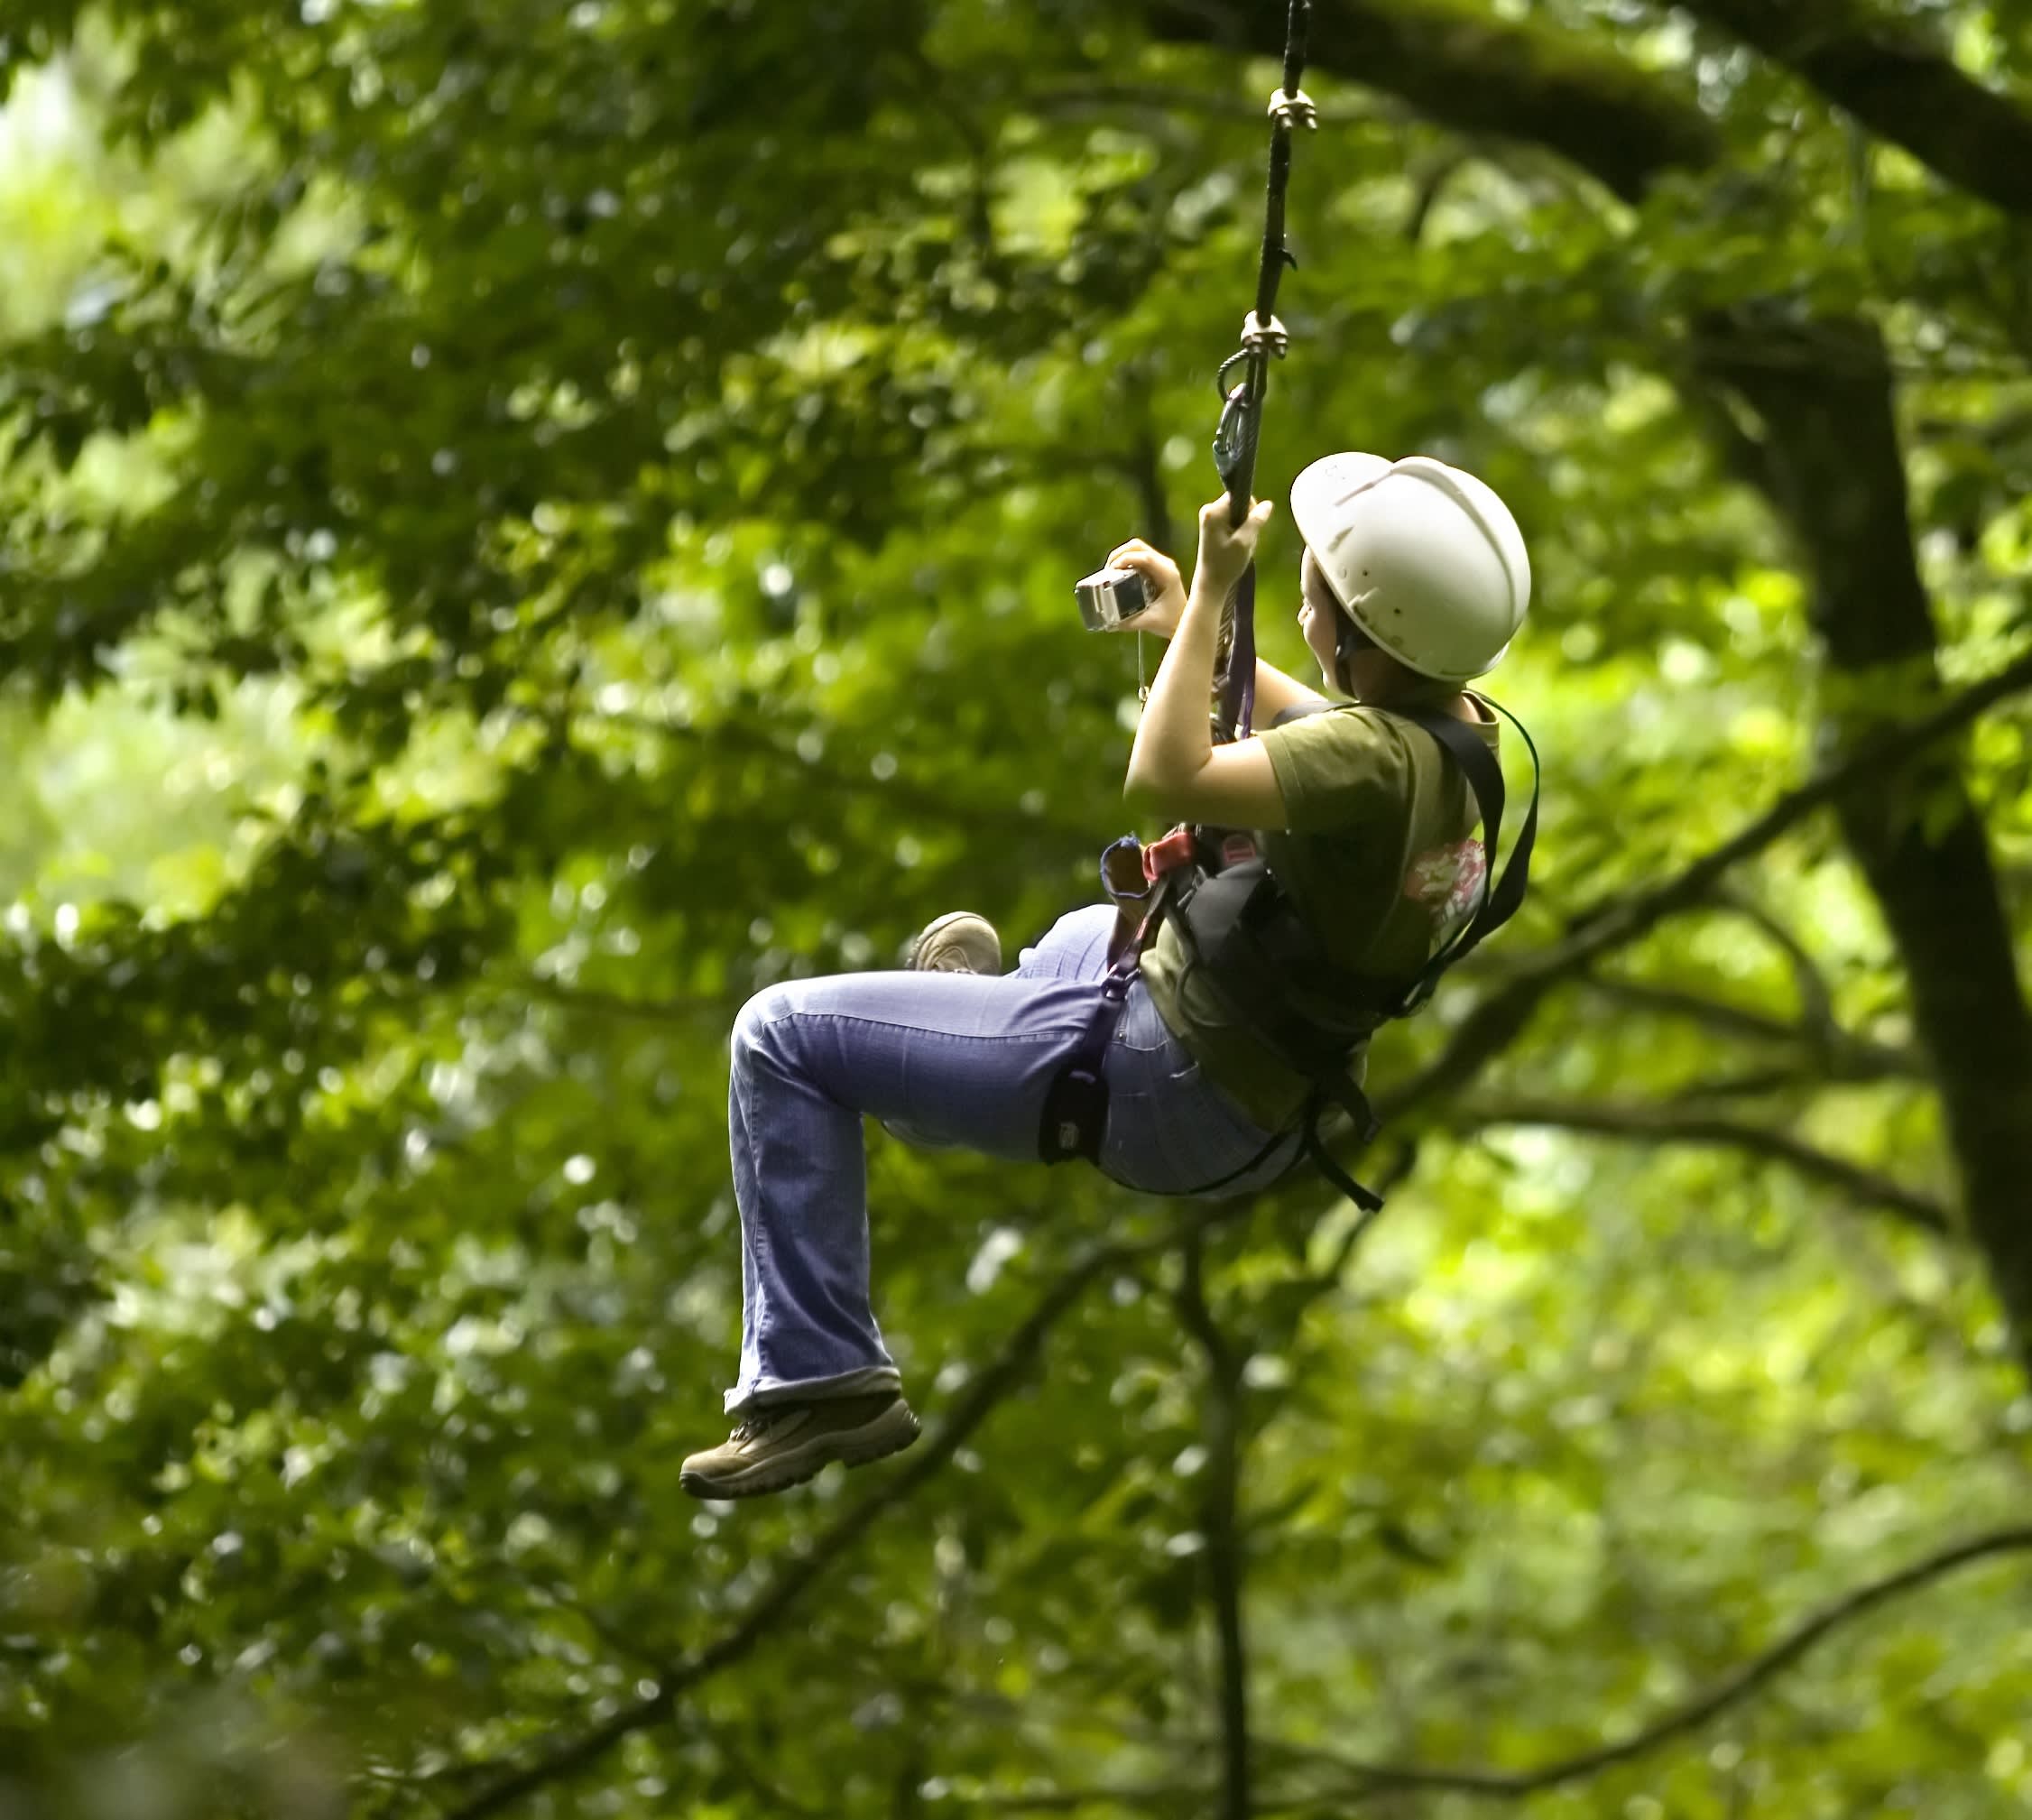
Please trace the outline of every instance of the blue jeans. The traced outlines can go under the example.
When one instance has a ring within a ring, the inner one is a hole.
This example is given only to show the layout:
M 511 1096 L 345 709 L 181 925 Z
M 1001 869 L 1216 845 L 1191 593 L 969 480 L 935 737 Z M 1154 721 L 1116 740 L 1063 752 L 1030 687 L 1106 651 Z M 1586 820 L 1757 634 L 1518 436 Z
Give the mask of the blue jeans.
M 1087 1027 L 1099 999 L 1116 911 L 1105 903 L 1067 915 L 1003 976 L 895 971 L 788 982 L 751 998 L 734 1025 L 729 1104 L 731 1158 L 743 1235 L 744 1326 L 738 1382 L 726 1395 L 726 1409 L 898 1388 L 901 1381 L 871 1310 L 863 1115 L 877 1117 L 911 1142 L 968 1149 L 1014 1162 L 1036 1162 L 1045 1093 Z M 1210 1081 L 1157 1013 L 1140 978 L 1133 983 L 1104 1067 L 1111 1099 L 1100 1166 L 1116 1182 L 1151 1194 L 1243 1193 L 1276 1179 L 1298 1154 L 1299 1136 L 1264 1132 Z

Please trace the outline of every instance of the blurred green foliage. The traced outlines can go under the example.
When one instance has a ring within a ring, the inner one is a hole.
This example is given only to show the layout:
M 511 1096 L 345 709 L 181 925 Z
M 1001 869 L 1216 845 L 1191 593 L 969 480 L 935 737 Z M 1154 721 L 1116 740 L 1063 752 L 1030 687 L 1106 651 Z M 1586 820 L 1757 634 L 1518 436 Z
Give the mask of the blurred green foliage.
M 534 1780 L 522 1812 L 590 1816 L 1213 1812 L 1218 1754 L 1210 1557 L 1242 1569 L 1261 1811 L 1464 1815 L 1485 1796 L 1366 1779 L 1362 1762 L 1524 1772 L 1634 1732 L 1776 1641 L 1819 1603 L 2027 1510 L 2032 1404 L 1998 1299 L 2000 1253 L 1960 1235 L 1960 1181 L 1899 950 L 1830 818 L 1812 819 L 1683 913 L 1568 980 L 1474 1086 L 1422 1103 L 1391 1131 L 1392 1210 L 1339 1274 L 1351 1211 L 1303 1181 L 1212 1230 L 1205 1295 L 1233 1365 L 1242 1441 L 1238 1530 L 1208 1532 L 1224 1443 L 1164 1207 L 1084 1175 L 916 1153 L 870 1132 L 879 1309 L 920 1407 L 958 1408 L 1039 1297 L 1099 1243 L 1123 1243 L 949 1460 L 847 1545 L 801 1552 L 906 1463 L 737 1510 L 683 1498 L 677 1461 L 719 1433 L 740 1291 L 724 1124 L 725 1030 L 746 994 L 788 975 L 883 965 L 930 915 L 978 907 L 1017 945 L 1093 894 L 1094 853 L 1119 831 L 1135 654 L 1078 632 L 1068 584 L 1131 533 L 1179 549 L 1212 478 L 1213 377 L 1251 298 L 1270 63 L 1219 42 L 1279 7 L 628 0 L 407 4 L 22 0 L 0 24 L 1 702 L 0 1015 L 0 1817 L 477 1814 L 503 1770 L 612 1726 L 615 1746 Z M 1290 208 L 1295 248 L 1259 484 L 1340 446 L 1441 454 L 1496 484 L 1531 539 L 1538 600 L 1498 690 L 1538 732 L 1549 774 L 1538 891 L 1514 929 L 1373 1067 L 1404 1082 L 1526 954 L 1710 849 L 1813 767 L 1820 716 L 1909 706 L 1924 679 L 1825 673 L 1802 556 L 1742 469 L 1760 426 L 1698 358 L 1704 323 L 1765 321 L 1782 349 L 1860 314 L 1889 347 L 1915 540 L 1950 682 L 1992 674 L 2022 643 L 2032 529 L 2032 239 L 1694 11 L 1607 0 L 1500 9 L 1322 2 Z M 1541 1820 L 2007 1816 L 2032 1804 L 2032 1589 L 2009 1555 L 1872 1607 L 1713 1721 L 1532 1797 Z M 2024 706 L 2006 701 L 1962 753 L 2014 932 L 2032 923 L 2032 775 Z M 1650 110 L 1659 156 L 1613 183 L 1518 109 L 1565 79 Z M 1968 76 L 2032 117 L 2032 9 L 1943 0 L 1918 21 Z M 1285 513 L 1266 533 L 1261 639 L 1296 673 L 1297 547 Z M 802 1559 L 825 1571 L 734 1659 L 696 1663 Z M 1523 31 L 1475 89 L 1445 62 Z

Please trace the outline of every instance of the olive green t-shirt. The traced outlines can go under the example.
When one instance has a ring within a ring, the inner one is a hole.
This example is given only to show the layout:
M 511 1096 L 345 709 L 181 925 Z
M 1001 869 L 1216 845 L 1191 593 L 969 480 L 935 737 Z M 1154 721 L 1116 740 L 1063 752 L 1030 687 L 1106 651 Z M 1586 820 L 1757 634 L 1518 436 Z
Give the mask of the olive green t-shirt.
M 1464 776 L 1432 735 L 1409 721 L 1374 708 L 1352 704 L 1310 714 L 1258 735 L 1270 757 L 1285 802 L 1285 827 L 1258 832 L 1259 847 L 1299 913 L 1338 966 L 1372 979 L 1409 984 L 1475 907 L 1486 866 L 1482 842 L 1473 837 L 1478 818 Z M 1267 1130 L 1288 1125 L 1307 1098 L 1307 1084 L 1219 1002 L 1191 957 L 1173 919 L 1166 919 L 1141 967 L 1153 1003 L 1208 1076 Z M 1493 753 L 1498 747 L 1498 725 L 1485 708 L 1478 729 Z M 1359 1080 L 1365 1049 L 1353 1064 Z

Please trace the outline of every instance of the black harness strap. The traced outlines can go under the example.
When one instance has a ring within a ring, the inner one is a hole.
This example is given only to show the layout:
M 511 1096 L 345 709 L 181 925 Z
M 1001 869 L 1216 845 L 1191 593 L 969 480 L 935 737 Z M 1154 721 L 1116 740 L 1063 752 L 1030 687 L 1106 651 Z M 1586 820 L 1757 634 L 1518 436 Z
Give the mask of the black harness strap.
M 1533 791 L 1510 863 L 1500 882 L 1495 877 L 1507 790 L 1499 762 L 1473 726 L 1455 717 L 1422 710 L 1391 710 L 1429 733 L 1460 766 L 1465 777 L 1484 830 L 1485 866 L 1482 894 L 1473 914 L 1431 960 L 1388 1015 L 1407 1016 L 1428 1000 L 1442 975 L 1512 918 L 1525 896 L 1535 841 L 1539 799 L 1538 752 L 1527 728 L 1499 704 L 1476 697 L 1510 720 L 1523 739 L 1533 763 Z
M 1539 795 L 1537 749 L 1523 724 L 1492 701 L 1523 737 L 1534 766 L 1532 795 L 1518 839 L 1499 881 L 1496 876 L 1507 795 L 1500 764 L 1475 725 L 1427 709 L 1390 710 L 1427 732 L 1461 768 L 1483 829 L 1485 868 L 1475 909 L 1409 985 L 1354 975 L 1333 962 L 1260 856 L 1213 870 L 1202 865 L 1166 873 L 1155 882 L 1137 936 L 1104 980 L 1100 1001 L 1074 1055 L 1048 1090 L 1040 1130 L 1039 1154 L 1049 1163 L 1082 1155 L 1098 1166 L 1107 1115 L 1106 1058 L 1141 957 L 1168 913 L 1175 918 L 1205 983 L 1239 1024 L 1254 1031 L 1311 1086 L 1298 1122 L 1303 1151 L 1337 1189 L 1367 1212 L 1381 1208 L 1381 1199 L 1346 1173 L 1326 1150 L 1317 1127 L 1329 1104 L 1344 1111 L 1365 1145 L 1381 1129 L 1366 1095 L 1349 1072 L 1352 1052 L 1382 1023 L 1416 1012 L 1429 999 L 1442 975 L 1513 916 L 1525 893 L 1535 841 Z M 1256 1159 L 1195 1192 L 1207 1193 L 1265 1159 L 1290 1132 L 1278 1132 Z M 1322 987 L 1329 1002 L 1364 1006 L 1351 1021 L 1321 1015 Z
M 1177 873 L 1167 873 L 1151 886 L 1141 928 L 1103 980 L 1101 997 L 1076 1050 L 1056 1076 L 1048 1091 L 1040 1122 L 1039 1149 L 1042 1160 L 1051 1164 L 1081 1156 L 1099 1167 L 1108 1107 L 1105 1060 L 1144 950 L 1154 940 L 1175 889 Z
M 1323 969 L 1335 971 L 1291 911 L 1267 864 L 1255 860 L 1194 882 L 1177 901 L 1178 922 L 1205 982 L 1232 1018 L 1253 1031 L 1311 1083 L 1311 1092 L 1298 1119 L 1302 1150 L 1340 1191 L 1366 1211 L 1381 1209 L 1381 1199 L 1343 1170 L 1325 1150 L 1318 1135 L 1318 1122 L 1328 1102 L 1344 1110 L 1366 1145 L 1381 1129 L 1365 1094 L 1349 1072 L 1351 1052 L 1383 1021 L 1381 1015 L 1363 1019 L 1353 1028 L 1334 1028 L 1299 1006 L 1297 981 L 1316 982 Z

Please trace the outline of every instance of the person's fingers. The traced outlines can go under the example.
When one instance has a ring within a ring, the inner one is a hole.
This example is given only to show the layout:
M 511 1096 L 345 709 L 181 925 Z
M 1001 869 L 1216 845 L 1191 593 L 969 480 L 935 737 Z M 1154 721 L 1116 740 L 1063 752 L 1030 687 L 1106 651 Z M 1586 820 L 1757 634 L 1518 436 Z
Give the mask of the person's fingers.
M 1215 529 L 1232 540 L 1252 531 L 1260 530 L 1274 510 L 1274 499 L 1255 501 L 1250 513 L 1241 526 L 1232 526 L 1229 522 L 1230 506 L 1225 494 L 1204 505 L 1200 512 L 1200 523 L 1203 533 L 1210 528 Z

